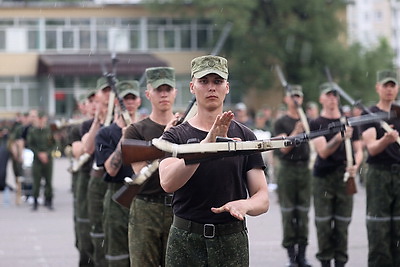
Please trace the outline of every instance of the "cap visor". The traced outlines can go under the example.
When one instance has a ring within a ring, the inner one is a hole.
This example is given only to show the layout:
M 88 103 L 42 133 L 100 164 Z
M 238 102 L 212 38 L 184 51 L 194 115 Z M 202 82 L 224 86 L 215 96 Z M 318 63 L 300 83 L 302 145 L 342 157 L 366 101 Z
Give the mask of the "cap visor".
M 160 86 L 165 84 L 171 86 L 173 88 L 175 88 L 175 82 L 169 79 L 160 79 L 158 80 L 157 80 L 151 83 L 152 87 L 154 88 L 158 88 Z
M 226 79 L 228 78 L 228 74 L 220 71 L 216 69 L 209 69 L 207 70 L 201 71 L 194 74 L 193 76 L 196 78 L 201 78 L 209 74 L 213 73 L 219 75 L 221 78 Z

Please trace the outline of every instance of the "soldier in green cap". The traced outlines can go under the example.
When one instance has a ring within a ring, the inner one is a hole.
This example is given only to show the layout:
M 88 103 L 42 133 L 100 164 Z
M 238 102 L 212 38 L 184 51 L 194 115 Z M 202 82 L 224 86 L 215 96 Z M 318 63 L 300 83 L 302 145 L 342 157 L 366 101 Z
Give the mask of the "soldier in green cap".
M 139 193 L 132 202 L 130 209 L 129 232 L 129 244 L 131 267 L 148 266 L 165 266 L 165 255 L 167 239 L 173 216 L 171 205 L 172 195 L 167 193 L 161 188 L 158 171 L 158 168 L 142 187 Z M 150 141 L 154 138 L 159 138 L 162 134 L 167 126 L 172 124 L 177 119 L 173 113 L 173 107 L 177 92 L 175 88 L 175 72 L 173 68 L 167 67 L 156 67 L 146 69 L 147 87 L 145 92 L 146 98 L 150 101 L 152 109 L 149 117 L 131 125 L 126 129 L 125 138 Z M 135 173 L 139 173 L 149 162 L 138 162 L 131 165 Z
M 100 168 L 104 168 L 105 173 L 101 180 L 107 187 L 103 200 L 102 226 L 104 231 L 104 242 L 105 258 L 107 262 L 107 266 L 129 266 L 130 263 L 129 254 L 128 233 L 129 209 L 121 206 L 112 200 L 112 196 L 123 186 L 125 177 L 131 177 L 133 173 L 131 166 L 122 164 L 121 149 L 121 140 L 124 129 L 131 123 L 136 122 L 136 113 L 141 103 L 139 83 L 135 80 L 119 81 L 116 85 L 118 91 L 118 95 L 122 101 L 123 106 L 120 106 L 121 101 L 116 104 L 117 109 L 114 115 L 113 123 L 100 129 L 96 135 L 95 140 L 95 164 Z
M 248 238 L 245 220 L 245 215 L 256 216 L 266 212 L 269 208 L 269 199 L 266 178 L 263 170 L 265 166 L 260 152 L 252 155 L 215 159 L 195 164 L 186 165 L 183 159 L 172 157 L 167 157 L 161 160 L 159 168 L 161 186 L 166 192 L 173 193 L 172 205 L 174 216 L 168 240 L 166 258 L 166 266 L 249 266 L 249 255 Z M 180 144 L 193 143 L 215 143 L 217 136 L 233 138 L 237 137 L 244 141 L 255 140 L 256 136 L 249 128 L 233 120 L 234 115 L 232 111 L 224 111 L 224 101 L 230 89 L 228 78 L 228 64 L 225 58 L 217 56 L 208 55 L 193 59 L 191 63 L 191 73 L 190 92 L 196 97 L 197 107 L 197 114 L 187 121 L 164 132 L 163 139 L 172 143 Z
M 392 118 L 387 122 L 392 128 L 388 131 L 381 127 L 380 123 L 365 125 L 361 128 L 364 144 L 368 152 L 368 156 L 367 160 L 368 168 L 366 175 L 366 186 L 367 212 L 366 216 L 369 247 L 368 256 L 368 266 L 400 266 L 400 248 L 399 244 L 400 238 L 400 151 L 399 142 L 400 118 Z M 399 82 L 397 72 L 390 70 L 377 71 L 377 81 L 375 88 L 380 100 L 377 104 L 369 108 L 371 112 L 390 112 L 392 105 L 394 105 L 399 89 Z
M 283 237 L 282 246 L 288 250 L 289 261 L 287 266 L 296 267 L 294 266 L 305 267 L 311 266 L 306 259 L 306 248 L 308 244 L 308 228 L 309 222 L 308 215 L 311 199 L 311 174 L 309 169 L 310 149 L 309 144 L 304 143 L 298 146 L 290 146 L 274 151 L 279 158 L 281 167 L 277 173 L 279 202 L 281 210 L 282 218 Z M 298 110 L 298 105 L 301 106 L 303 102 L 303 95 L 302 86 L 298 85 L 290 85 L 291 89 L 284 98 L 287 108 L 286 114 L 279 118 L 275 123 L 274 127 L 276 136 L 293 136 L 304 132 L 305 127 L 302 122 Z
M 359 135 L 358 127 L 346 127 L 345 133 L 330 133 L 313 139 L 313 143 L 317 154 L 313 169 L 313 195 L 315 214 L 315 223 L 317 231 L 318 245 L 317 259 L 321 262 L 322 267 L 330 267 L 332 259 L 336 267 L 344 266 L 348 260 L 348 228 L 351 220 L 353 205 L 353 195 L 347 194 L 344 179 L 345 172 L 349 173 L 351 177 L 355 177 L 363 158 L 362 144 Z M 325 129 L 332 123 L 340 123 L 341 115 L 339 107 L 339 95 L 335 89 L 339 86 L 333 83 L 327 82 L 320 85 L 320 96 L 319 100 L 322 107 L 320 115 L 318 118 L 310 122 L 310 130 L 315 131 L 321 129 Z M 346 158 L 345 139 L 350 138 L 353 149 L 354 165 L 350 167 L 346 167 Z
M 34 152 L 34 158 L 32 166 L 33 186 L 33 195 L 34 199 L 33 208 L 35 212 L 38 208 L 38 199 L 40 192 L 40 188 L 42 177 L 45 181 L 45 188 L 44 195 L 45 201 L 44 205 L 49 209 L 53 209 L 53 196 L 52 179 L 53 163 L 52 152 L 55 147 L 55 141 L 51 130 L 48 124 L 48 116 L 42 111 L 38 111 L 38 117 L 33 121 L 33 125 L 27 135 L 27 146 Z

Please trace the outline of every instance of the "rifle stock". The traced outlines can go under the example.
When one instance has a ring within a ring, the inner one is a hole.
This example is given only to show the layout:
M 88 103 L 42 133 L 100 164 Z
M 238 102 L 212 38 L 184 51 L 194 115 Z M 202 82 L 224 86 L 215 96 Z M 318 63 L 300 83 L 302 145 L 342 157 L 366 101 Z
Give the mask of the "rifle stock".
M 121 144 L 122 158 L 124 164 L 130 164 L 134 162 L 147 161 L 152 161 L 164 157 L 167 153 L 152 145 L 151 141 L 138 140 L 134 139 L 124 139 Z
M 139 192 L 141 188 L 141 185 L 135 184 L 124 184 L 112 197 L 113 200 L 122 206 L 127 208 L 129 209 L 133 199 Z

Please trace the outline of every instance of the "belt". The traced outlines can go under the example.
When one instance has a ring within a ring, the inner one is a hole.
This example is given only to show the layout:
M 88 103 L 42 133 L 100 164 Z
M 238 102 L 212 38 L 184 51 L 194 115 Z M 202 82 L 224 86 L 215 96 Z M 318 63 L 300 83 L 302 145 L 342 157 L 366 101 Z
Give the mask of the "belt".
M 292 160 L 294 161 L 290 160 L 286 160 L 282 159 L 282 162 L 289 164 L 293 166 L 306 167 L 304 166 L 308 167 L 309 163 L 309 161 L 300 160 L 298 161 Z
M 135 197 L 144 201 L 163 204 L 166 206 L 171 206 L 172 204 L 172 194 L 167 194 L 169 195 L 138 195 Z
M 377 169 L 382 170 L 390 171 L 392 173 L 399 173 L 400 171 L 400 164 L 370 164 L 370 166 Z
M 206 238 L 213 238 L 219 236 L 228 235 L 241 232 L 247 230 L 245 221 L 238 221 L 230 223 L 222 224 L 204 224 L 198 223 L 191 221 L 175 216 L 174 217 L 173 222 L 173 226 L 186 231 L 204 236 Z

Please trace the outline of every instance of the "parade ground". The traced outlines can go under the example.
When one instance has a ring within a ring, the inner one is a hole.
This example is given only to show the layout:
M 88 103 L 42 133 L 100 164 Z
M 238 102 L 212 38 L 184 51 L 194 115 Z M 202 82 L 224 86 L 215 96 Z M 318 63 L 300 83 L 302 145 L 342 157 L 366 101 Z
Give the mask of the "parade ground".
M 50 211 L 41 205 L 37 211 L 33 212 L 29 203 L 25 202 L 18 206 L 15 203 L 15 195 L 13 191 L 0 193 L 0 267 L 64 267 L 78 266 L 78 253 L 75 247 L 75 240 L 73 228 L 73 218 L 71 184 L 71 177 L 67 170 L 69 163 L 67 158 L 55 159 L 53 172 L 54 202 L 54 210 Z M 276 192 L 272 191 L 270 195 L 270 211 L 262 216 L 247 218 L 250 243 L 250 267 L 262 267 L 266 266 L 275 267 L 285 266 L 287 259 L 286 251 L 281 247 L 282 230 L 281 225 L 281 217 Z M 349 230 L 349 261 L 347 266 L 367 267 L 367 255 L 368 247 L 365 222 L 365 188 L 358 184 L 358 192 L 354 197 L 353 217 Z M 310 212 L 310 232 L 307 256 L 312 266 L 321 266 L 315 257 L 317 246 L 316 232 L 314 224 L 314 213 L 312 208 Z M 11 188 L 15 186 L 11 169 L 9 168 L 7 181 Z

